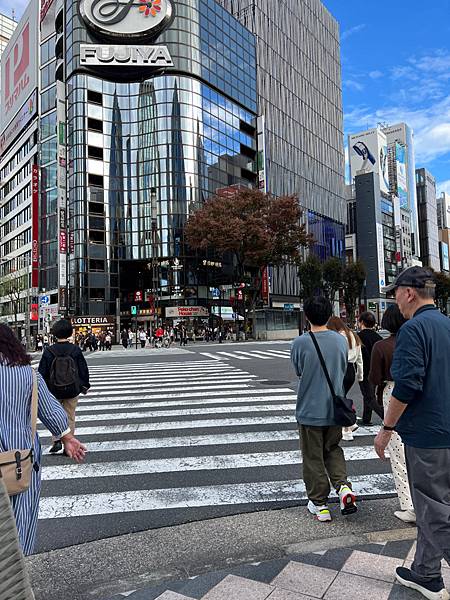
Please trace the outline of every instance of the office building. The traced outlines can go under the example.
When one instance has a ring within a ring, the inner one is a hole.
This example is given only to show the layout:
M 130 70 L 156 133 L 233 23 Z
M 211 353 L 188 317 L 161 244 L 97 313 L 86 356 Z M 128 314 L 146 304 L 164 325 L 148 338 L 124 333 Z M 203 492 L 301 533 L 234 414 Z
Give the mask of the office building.
M 439 239 L 436 194 L 436 183 L 434 177 L 427 169 L 421 168 L 416 170 L 416 183 L 418 207 L 420 247 L 420 255 L 423 266 L 430 267 L 436 271 L 440 271 Z
M 37 40 L 39 20 L 38 3 L 33 2 L 28 7 L 3 51 L 1 59 L 0 166 L 0 320 L 14 325 L 19 336 L 26 336 L 29 342 L 31 333 L 37 333 L 37 305 L 39 257 L 38 244 L 39 217 L 38 213 L 39 179 L 37 162 L 38 138 L 37 90 L 38 84 Z
M 450 194 L 442 192 L 441 196 L 437 198 L 437 217 L 439 241 L 439 250 L 441 271 L 449 274 L 450 269 L 449 258 L 450 234 Z
M 17 26 L 17 22 L 13 19 L 1 13 L 0 14 L 0 57 L 5 49 Z

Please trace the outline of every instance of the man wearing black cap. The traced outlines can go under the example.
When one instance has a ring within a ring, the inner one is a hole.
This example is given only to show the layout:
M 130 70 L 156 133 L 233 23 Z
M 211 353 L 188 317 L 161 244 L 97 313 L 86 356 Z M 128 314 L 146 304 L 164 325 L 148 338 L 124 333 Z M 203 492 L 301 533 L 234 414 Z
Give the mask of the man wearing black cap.
M 376 452 L 382 459 L 393 429 L 399 433 L 404 443 L 408 473 L 417 522 L 418 533 L 416 554 L 411 569 L 397 567 L 396 578 L 404 586 L 417 590 L 428 599 L 449 600 L 450 596 L 445 588 L 441 571 L 441 562 L 444 557 L 450 566 L 450 319 L 441 314 L 433 303 L 435 286 L 432 271 L 421 267 L 410 267 L 401 273 L 387 291 L 395 290 L 396 301 L 403 316 L 409 320 L 399 331 L 391 370 L 395 384 L 383 427 L 375 441 Z

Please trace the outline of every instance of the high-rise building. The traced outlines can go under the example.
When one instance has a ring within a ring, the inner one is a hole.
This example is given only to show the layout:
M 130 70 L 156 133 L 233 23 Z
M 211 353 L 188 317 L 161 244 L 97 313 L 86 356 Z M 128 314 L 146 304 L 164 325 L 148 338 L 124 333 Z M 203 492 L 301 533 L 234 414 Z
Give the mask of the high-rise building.
M 277 3 L 275 11 L 271 0 L 218 0 L 242 23 L 256 35 L 258 110 L 263 129 L 263 146 L 265 174 L 260 178 L 269 192 L 275 195 L 295 194 L 304 208 L 309 230 L 316 241 L 313 251 L 322 259 L 334 256 L 344 257 L 346 206 L 344 190 L 344 157 L 339 25 L 320 0 L 288 0 Z M 297 300 L 298 286 L 296 271 L 292 269 L 275 269 L 271 277 L 272 303 L 279 305 L 283 300 L 282 296 L 291 295 L 291 301 Z
M 450 193 L 442 192 L 441 196 L 437 198 L 437 218 L 439 238 L 439 250 L 441 265 L 441 271 L 445 272 L 448 274 L 450 270 L 449 252 L 450 242 Z
M 416 183 L 418 208 L 420 246 L 420 254 L 423 265 L 438 271 L 440 270 L 439 241 L 437 209 L 436 192 L 436 181 L 430 172 L 427 169 L 421 168 L 416 170 Z
M 1 59 L 0 164 L 0 320 L 8 322 L 15 327 L 19 335 L 26 336 L 29 343 L 31 333 L 37 333 L 37 303 L 39 259 L 38 242 L 39 217 L 38 212 L 39 176 L 37 163 L 38 143 L 38 117 L 37 108 L 38 68 L 37 40 L 39 21 L 38 2 L 32 2 L 15 28 L 3 52 Z M 9 21 L 8 36 L 13 26 Z
M 5 49 L 17 26 L 17 22 L 13 19 L 1 13 L 0 14 L 0 57 Z

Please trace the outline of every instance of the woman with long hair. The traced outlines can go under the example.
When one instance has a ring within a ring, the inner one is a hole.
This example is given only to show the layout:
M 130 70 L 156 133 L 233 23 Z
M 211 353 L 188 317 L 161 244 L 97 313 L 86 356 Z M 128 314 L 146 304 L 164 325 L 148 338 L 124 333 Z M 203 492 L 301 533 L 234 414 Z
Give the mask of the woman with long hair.
M 356 377 L 358 382 L 363 381 L 364 372 L 363 367 L 362 345 L 359 336 L 350 330 L 343 320 L 336 316 L 332 316 L 327 323 L 327 328 L 338 332 L 346 338 L 348 345 L 348 357 L 347 370 L 344 379 L 344 391 L 346 395 L 355 382 Z M 342 438 L 345 442 L 353 440 L 353 432 L 357 426 L 351 427 L 344 427 Z
M 394 386 L 394 382 L 391 373 L 392 361 L 396 343 L 396 336 L 402 325 L 406 322 L 397 305 L 390 305 L 384 314 L 381 323 L 382 328 L 390 332 L 390 338 L 379 341 L 373 346 L 369 376 L 369 381 L 377 387 L 377 400 L 384 408 L 386 414 Z M 406 465 L 404 445 L 399 435 L 394 431 L 391 436 L 390 441 L 387 447 L 389 453 L 393 475 L 401 510 L 393 512 L 395 516 L 405 522 L 415 522 L 416 518 L 411 495 Z
M 35 542 L 41 486 L 41 449 L 38 433 L 32 441 L 31 406 L 33 379 L 33 371 L 30 357 L 12 331 L 8 326 L 0 323 L 0 453 L 16 449 L 34 448 L 34 467 L 32 471 L 30 486 L 28 490 L 10 498 L 20 541 L 24 555 L 32 554 Z M 53 435 L 61 439 L 67 455 L 77 462 L 81 462 L 84 458 L 86 449 L 70 432 L 66 413 L 60 404 L 49 391 L 41 375 L 37 373 L 38 395 L 38 418 Z

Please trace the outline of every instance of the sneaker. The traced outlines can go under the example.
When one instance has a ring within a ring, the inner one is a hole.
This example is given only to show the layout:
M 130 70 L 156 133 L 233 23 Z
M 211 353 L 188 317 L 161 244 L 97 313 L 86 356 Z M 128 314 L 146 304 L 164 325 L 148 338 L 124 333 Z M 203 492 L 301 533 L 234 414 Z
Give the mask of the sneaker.
M 349 431 L 343 430 L 342 435 L 342 440 L 347 441 L 353 441 L 354 439 L 354 437 L 352 431 Z
M 415 511 L 411 510 L 407 510 L 395 511 L 393 515 L 402 521 L 408 523 L 414 523 L 416 522 L 416 518 Z
M 320 506 L 316 506 L 312 501 L 309 501 L 307 507 L 310 513 L 316 516 L 317 520 L 322 522 L 331 521 L 331 515 L 329 510 L 327 506 L 325 505 Z
M 357 510 L 356 503 L 356 495 L 352 491 L 346 484 L 340 487 L 338 494 L 339 494 L 341 513 L 344 515 L 354 514 Z
M 419 580 L 415 574 L 411 570 L 404 567 L 398 567 L 396 570 L 396 578 L 399 583 L 404 586 L 417 591 L 420 593 L 426 598 L 430 600 L 450 600 L 450 596 L 445 587 L 441 577 L 425 582 Z
M 58 440 L 54 442 L 52 447 L 49 450 L 49 454 L 58 454 L 62 452 L 63 448 L 62 442 L 59 440 Z
M 357 430 L 359 429 L 359 425 L 356 423 L 350 427 L 351 432 L 353 433 Z

